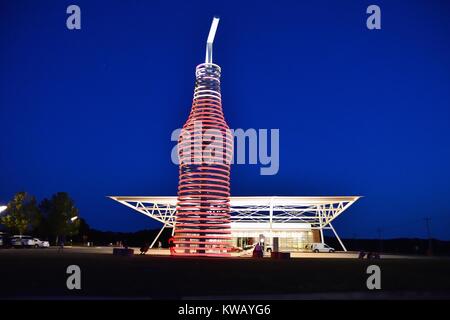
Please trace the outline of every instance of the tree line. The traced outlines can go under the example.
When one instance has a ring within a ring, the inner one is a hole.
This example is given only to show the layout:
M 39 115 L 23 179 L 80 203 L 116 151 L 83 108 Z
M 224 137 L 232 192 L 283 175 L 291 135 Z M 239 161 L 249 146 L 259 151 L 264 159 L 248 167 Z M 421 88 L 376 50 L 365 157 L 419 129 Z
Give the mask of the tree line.
M 79 217 L 79 212 L 69 194 L 65 192 L 57 192 L 49 199 L 45 198 L 38 204 L 36 197 L 25 192 L 18 192 L 8 204 L 6 210 L 0 214 L 0 225 L 2 225 L 12 234 L 17 234 L 21 235 L 28 234 L 48 240 L 52 239 L 57 243 L 60 241 L 65 241 L 67 237 L 73 237 L 79 234 L 80 230 L 89 228 L 84 220 Z

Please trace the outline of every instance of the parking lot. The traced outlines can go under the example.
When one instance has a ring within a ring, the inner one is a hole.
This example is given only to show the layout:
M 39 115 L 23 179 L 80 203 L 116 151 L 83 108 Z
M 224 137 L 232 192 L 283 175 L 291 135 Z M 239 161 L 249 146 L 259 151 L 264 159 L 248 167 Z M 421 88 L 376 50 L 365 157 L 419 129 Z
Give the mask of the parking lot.
M 337 295 L 346 298 L 391 296 L 404 297 L 426 296 L 433 297 L 450 296 L 450 279 L 447 274 L 450 269 L 450 259 L 402 257 L 398 256 L 376 260 L 359 260 L 355 258 L 355 253 L 309 254 L 293 259 L 285 260 L 242 258 L 204 258 L 200 259 L 173 257 L 167 255 L 167 250 L 152 250 L 151 254 L 128 257 L 112 256 L 112 247 L 67 247 L 60 253 L 56 247 L 42 249 L 0 249 L 0 271 L 2 282 L 1 298 L 14 299 L 29 298 L 33 299 L 52 298 L 70 299 L 125 298 L 164 299 L 168 298 L 187 299 L 194 297 L 212 298 L 216 297 L 246 297 L 295 298 L 332 297 Z M 366 270 L 370 264 L 378 264 L 382 272 L 382 291 L 370 292 L 366 286 L 367 275 Z M 66 271 L 69 265 L 78 265 L 81 271 L 81 290 L 69 290 L 66 285 L 68 275 Z
M 357 259 L 359 252 L 347 252 L 337 251 L 339 252 L 327 253 L 299 252 L 293 252 L 290 254 L 292 259 L 299 258 L 304 258 L 313 259 L 317 258 L 324 259 Z M 69 253 L 90 253 L 111 255 L 113 251 L 113 247 L 107 247 L 95 246 L 91 247 L 73 246 L 65 246 L 62 252 Z M 44 250 L 48 253 L 54 252 L 58 253 L 58 247 L 53 246 L 49 248 L 13 249 L 0 249 L 0 254 L 17 254 L 19 250 Z M 428 257 L 419 255 L 418 256 L 391 254 L 382 254 L 381 259 L 429 259 Z M 170 253 L 169 249 L 151 249 L 145 254 L 148 256 L 169 256 Z M 235 257 L 249 258 L 250 255 L 231 254 Z M 131 247 L 134 251 L 135 254 L 139 254 L 139 248 L 135 247 Z M 270 256 L 266 253 L 264 257 L 266 258 L 270 258 Z

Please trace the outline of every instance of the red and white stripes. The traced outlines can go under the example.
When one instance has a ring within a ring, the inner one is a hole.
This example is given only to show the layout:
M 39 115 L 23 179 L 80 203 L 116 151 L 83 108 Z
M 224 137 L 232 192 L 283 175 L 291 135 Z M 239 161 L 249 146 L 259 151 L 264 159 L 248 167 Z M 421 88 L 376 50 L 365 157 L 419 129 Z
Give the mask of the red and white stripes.
M 228 126 L 225 121 L 222 110 L 220 88 L 220 67 L 212 63 L 204 63 L 196 67 L 196 83 L 191 113 L 181 133 L 178 145 L 178 153 L 180 159 L 178 197 L 174 238 L 175 250 L 175 255 L 198 256 L 227 256 L 230 249 L 230 169 L 233 147 L 233 139 Z

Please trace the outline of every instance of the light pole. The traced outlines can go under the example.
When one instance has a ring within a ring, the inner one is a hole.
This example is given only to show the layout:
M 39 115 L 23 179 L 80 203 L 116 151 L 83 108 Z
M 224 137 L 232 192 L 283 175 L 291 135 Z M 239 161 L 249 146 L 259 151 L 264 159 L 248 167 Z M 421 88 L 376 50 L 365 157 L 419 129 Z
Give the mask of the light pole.
M 77 216 L 72 217 L 70 219 L 70 223 L 74 223 L 79 217 Z M 69 236 L 71 236 L 70 241 L 71 246 L 72 244 L 72 235 Z
M 1 213 L 7 209 L 7 206 L 0 206 L 0 213 Z
M 425 219 L 427 231 L 428 240 L 428 244 L 427 255 L 431 256 L 432 255 L 433 255 L 432 243 L 432 239 L 430 227 L 431 218 L 430 217 L 426 217 Z

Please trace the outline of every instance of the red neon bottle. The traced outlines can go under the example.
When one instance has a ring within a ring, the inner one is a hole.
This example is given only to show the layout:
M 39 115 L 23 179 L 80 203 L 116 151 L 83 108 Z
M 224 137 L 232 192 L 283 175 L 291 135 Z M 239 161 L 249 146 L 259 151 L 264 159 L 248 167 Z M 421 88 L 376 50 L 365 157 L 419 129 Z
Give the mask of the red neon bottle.
M 175 250 L 174 255 L 197 256 L 228 256 L 231 248 L 230 239 L 230 168 L 233 146 L 233 139 L 223 114 L 221 101 L 220 84 L 221 67 L 212 63 L 212 44 L 219 19 L 214 17 L 207 43 L 206 62 L 196 67 L 196 82 L 192 107 L 189 117 L 183 128 L 178 144 L 179 164 L 179 178 L 178 197 L 174 238 Z

